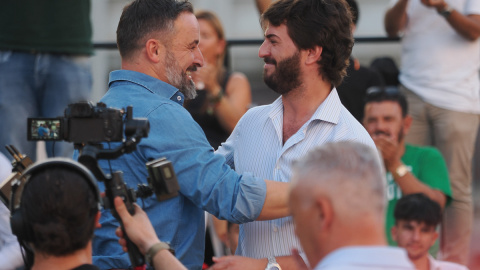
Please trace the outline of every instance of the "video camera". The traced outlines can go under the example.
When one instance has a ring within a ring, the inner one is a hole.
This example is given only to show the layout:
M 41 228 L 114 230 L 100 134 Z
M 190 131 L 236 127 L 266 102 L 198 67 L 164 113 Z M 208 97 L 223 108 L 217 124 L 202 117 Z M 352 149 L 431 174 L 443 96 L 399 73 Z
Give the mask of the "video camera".
M 115 159 L 126 153 L 132 153 L 142 138 L 147 137 L 150 127 L 147 118 L 133 118 L 133 110 L 130 105 L 126 111 L 122 109 L 109 108 L 103 103 L 99 103 L 95 106 L 89 102 L 80 102 L 68 105 L 63 117 L 51 118 L 28 118 L 28 140 L 52 140 L 73 142 L 75 147 L 79 152 L 78 161 L 85 166 L 93 173 L 97 180 L 105 183 L 105 189 L 104 208 L 109 209 L 121 225 L 123 230 L 123 225 L 114 208 L 114 198 L 120 196 L 124 201 L 129 212 L 133 215 L 135 211 L 133 204 L 137 197 L 146 198 L 155 193 L 157 200 L 162 201 L 178 195 L 179 185 L 171 162 L 165 158 L 161 158 L 147 162 L 146 167 L 148 174 L 148 185 L 139 184 L 137 190 L 127 187 L 123 179 L 123 172 L 117 171 L 110 174 L 105 174 L 98 164 L 99 159 L 110 160 Z M 20 178 L 24 164 L 30 164 L 31 160 L 26 156 L 20 154 L 14 147 L 10 145 L 9 152 L 15 157 L 14 172 L 18 166 L 16 176 L 8 183 L 17 185 L 21 185 L 20 181 L 13 181 Z M 145 265 L 145 259 L 136 246 L 126 237 L 129 256 L 133 267 L 141 267 Z M 113 149 L 104 149 L 103 142 L 120 142 L 120 145 Z M 3 196 L 4 203 L 8 196 Z M 16 190 L 13 186 L 8 190 Z
M 147 137 L 149 130 L 149 123 L 147 119 L 135 119 L 128 117 L 124 120 L 125 111 L 112 108 L 107 108 L 104 103 L 99 103 L 95 106 L 90 102 L 81 102 L 70 104 L 65 110 L 64 117 L 50 118 L 28 118 L 28 140 L 51 140 L 72 142 L 76 144 L 83 143 L 120 142 L 126 137 L 132 136 L 135 132 L 139 132 L 143 137 Z M 127 109 L 127 117 L 128 115 L 128 107 Z

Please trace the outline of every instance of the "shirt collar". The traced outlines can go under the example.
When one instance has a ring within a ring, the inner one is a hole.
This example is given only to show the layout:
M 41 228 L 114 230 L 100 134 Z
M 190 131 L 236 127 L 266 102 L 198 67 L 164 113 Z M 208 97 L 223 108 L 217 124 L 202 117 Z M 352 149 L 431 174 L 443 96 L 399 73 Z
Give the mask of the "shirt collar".
M 321 260 L 318 264 L 315 269 L 320 269 L 329 266 L 333 266 L 339 263 L 346 265 L 360 265 L 383 266 L 386 270 L 387 267 L 395 265 L 400 269 L 414 269 L 412 264 L 409 260 L 405 250 L 397 247 L 371 246 L 348 246 L 333 251 Z M 376 257 L 375 261 L 372 261 L 372 255 Z
M 338 123 L 340 116 L 342 105 L 337 92 L 336 88 L 333 88 L 329 95 L 327 97 L 317 109 L 308 122 L 315 120 L 319 120 L 329 122 L 334 124 Z M 280 97 L 274 101 L 271 108 L 269 113 L 269 117 L 273 119 L 280 113 L 283 113 L 283 105 L 282 98 Z
M 144 88 L 150 92 L 171 100 L 178 103 L 183 106 L 184 99 L 184 95 L 175 87 L 167 83 L 143 73 L 129 70 L 117 70 L 111 72 L 109 76 L 109 87 L 118 82 L 127 81 L 138 85 Z

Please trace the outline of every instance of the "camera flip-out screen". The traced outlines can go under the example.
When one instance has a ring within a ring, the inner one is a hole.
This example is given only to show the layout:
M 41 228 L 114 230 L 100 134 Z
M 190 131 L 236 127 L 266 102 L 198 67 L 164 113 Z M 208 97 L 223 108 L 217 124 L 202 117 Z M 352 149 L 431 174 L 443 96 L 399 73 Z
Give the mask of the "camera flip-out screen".
M 28 140 L 62 140 L 61 132 L 62 128 L 62 123 L 61 119 L 57 118 L 28 118 L 28 129 L 27 127 L 28 133 Z

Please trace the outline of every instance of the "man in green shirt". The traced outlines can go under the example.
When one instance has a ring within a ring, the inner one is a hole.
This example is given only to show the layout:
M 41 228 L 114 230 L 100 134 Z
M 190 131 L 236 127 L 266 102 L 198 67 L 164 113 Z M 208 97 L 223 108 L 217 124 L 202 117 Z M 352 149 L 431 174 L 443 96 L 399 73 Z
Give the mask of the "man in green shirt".
M 450 202 L 452 194 L 446 164 L 441 154 L 437 149 L 430 147 L 417 146 L 406 144 L 404 139 L 409 130 L 412 119 L 407 113 L 407 103 L 405 98 L 396 87 L 379 88 L 374 86 L 367 91 L 364 119 L 363 124 L 375 143 L 383 158 L 387 174 L 387 195 L 388 203 L 386 217 L 386 232 L 389 245 L 397 245 L 392 239 L 390 232 L 395 223 L 393 214 L 396 203 L 403 195 L 415 193 L 422 193 L 438 203 L 443 208 Z

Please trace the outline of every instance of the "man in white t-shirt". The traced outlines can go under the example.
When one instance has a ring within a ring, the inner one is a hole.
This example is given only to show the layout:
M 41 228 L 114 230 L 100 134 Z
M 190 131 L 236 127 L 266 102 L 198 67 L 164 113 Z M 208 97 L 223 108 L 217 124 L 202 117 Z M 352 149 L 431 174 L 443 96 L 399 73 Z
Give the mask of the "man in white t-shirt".
M 410 106 L 409 114 L 413 117 L 413 124 L 405 141 L 412 144 L 433 145 L 439 149 L 447 162 L 453 193 L 453 201 L 445 210 L 441 239 L 442 259 L 463 264 L 467 263 L 470 237 L 472 231 L 473 209 L 471 192 L 472 174 L 471 176 L 474 144 L 479 123 L 480 103 L 480 88 L 479 77 L 480 55 L 480 0 L 392 0 L 392 5 L 385 15 L 385 27 L 389 36 L 396 36 L 402 32 L 402 65 L 400 77 L 401 89 L 404 93 Z

